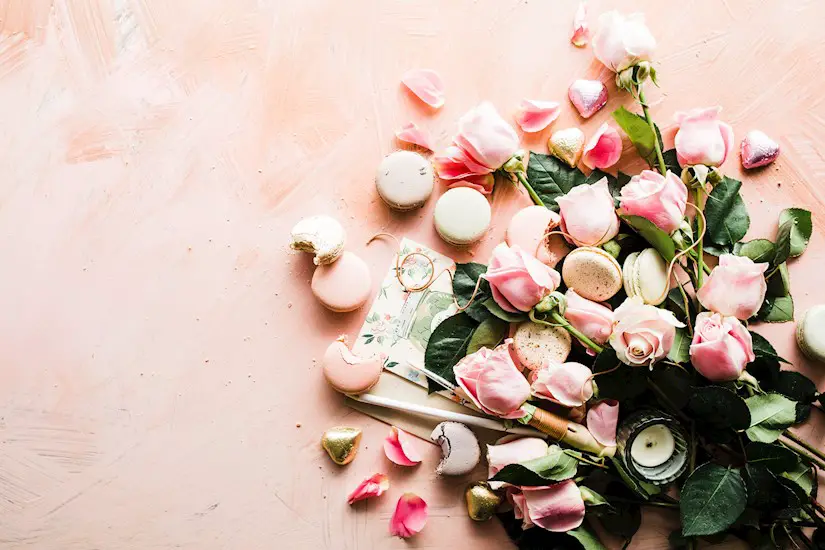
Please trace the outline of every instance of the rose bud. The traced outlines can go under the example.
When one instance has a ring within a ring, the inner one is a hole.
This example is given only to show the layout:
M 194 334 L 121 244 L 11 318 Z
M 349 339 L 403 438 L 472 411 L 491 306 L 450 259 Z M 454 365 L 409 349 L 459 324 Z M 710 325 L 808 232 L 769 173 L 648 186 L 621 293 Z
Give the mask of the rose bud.
M 568 234 L 577 246 L 597 246 L 610 240 L 618 234 L 620 223 L 615 211 L 613 199 L 608 189 L 607 179 L 603 178 L 597 182 L 589 185 L 585 184 L 574 187 L 570 192 L 563 196 L 556 198 L 562 216 L 561 229 Z
M 548 445 L 545 440 L 537 437 L 525 437 L 500 444 L 492 445 L 487 445 L 488 478 L 492 478 L 496 474 L 502 469 L 508 465 L 543 457 L 548 453 Z
M 613 329 L 614 315 L 613 311 L 601 304 L 582 297 L 572 289 L 568 289 L 566 293 L 566 308 L 563 315 L 570 323 L 574 327 L 594 342 L 601 345 L 607 342 Z
M 626 16 L 616 11 L 610 11 L 600 15 L 597 29 L 592 41 L 592 47 L 596 58 L 610 70 L 617 73 L 642 61 L 650 61 L 653 53 L 656 48 L 656 41 L 645 23 L 644 14 L 636 13 Z
M 631 215 L 643 217 L 670 235 L 679 228 L 684 218 L 688 194 L 687 187 L 678 176 L 669 171 L 664 177 L 657 172 L 646 170 L 632 178 L 621 190 L 620 207 L 622 215 Z
M 569 479 L 549 486 L 527 487 L 515 488 L 510 491 L 510 499 L 513 505 L 516 519 L 522 519 L 524 529 L 535 525 L 549 531 L 558 532 L 566 532 L 580 526 L 585 516 L 585 504 L 579 488 L 573 480 Z
M 629 366 L 652 366 L 657 362 L 666 357 L 672 347 L 675 337 L 675 328 L 686 326 L 675 318 L 672 312 L 645 304 L 641 298 L 637 296 L 625 300 L 614 312 L 616 323 L 610 339 L 611 346 L 615 349 L 618 359 Z
M 523 417 L 525 413 L 521 407 L 530 396 L 530 385 L 515 365 L 510 354 L 511 338 L 492 350 L 483 347 L 476 352 L 465 357 L 453 368 L 457 383 L 463 394 L 485 413 L 503 418 L 516 419 Z
M 713 269 L 708 279 L 696 294 L 700 302 L 708 310 L 719 313 L 726 317 L 731 316 L 744 321 L 757 313 L 763 302 L 768 288 L 763 274 L 768 269 L 769 263 L 754 263 L 750 258 L 737 256 L 729 254 L 720 255 L 718 266 Z
M 483 276 L 490 284 L 494 300 L 504 310 L 512 313 L 529 311 L 547 295 L 559 286 L 561 279 L 560 274 L 517 246 L 510 247 L 505 243 L 501 243 L 494 249 L 488 265 L 488 270 Z
M 694 335 L 690 348 L 691 363 L 704 377 L 714 382 L 730 381 L 738 379 L 745 369 L 746 365 L 755 360 L 751 335 L 738 319 L 734 317 L 724 317 L 718 313 L 701 312 L 696 316 Z
M 567 407 L 576 407 L 582 405 L 591 398 L 593 394 L 592 371 L 584 365 L 576 362 L 558 363 L 549 362 L 541 368 L 534 371 L 535 379 L 531 386 L 532 394 L 536 397 L 553 401 Z
M 679 164 L 683 166 L 702 164 L 709 166 L 718 166 L 722 164 L 734 146 L 734 135 L 731 126 L 718 120 L 718 115 L 721 110 L 719 106 L 676 113 L 675 120 L 680 125 L 674 140 Z

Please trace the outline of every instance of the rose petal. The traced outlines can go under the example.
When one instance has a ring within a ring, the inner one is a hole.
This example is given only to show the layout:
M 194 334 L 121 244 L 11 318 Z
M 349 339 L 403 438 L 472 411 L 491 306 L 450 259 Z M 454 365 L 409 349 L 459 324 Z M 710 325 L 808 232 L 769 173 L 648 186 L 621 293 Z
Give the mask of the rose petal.
M 622 144 L 621 137 L 617 130 L 606 123 L 599 128 L 594 136 L 588 141 L 583 154 L 583 161 L 585 165 L 592 169 L 604 169 L 612 166 L 618 162 L 622 152 Z
M 591 406 L 586 415 L 586 424 L 587 428 L 596 440 L 603 445 L 609 447 L 616 446 L 616 434 L 619 410 L 619 402 L 611 399 L 606 399 L 598 402 Z
M 404 466 L 414 466 L 421 462 L 422 458 L 413 438 L 414 437 L 392 425 L 390 433 L 384 441 L 383 448 L 387 458 L 396 464 Z
M 399 140 L 419 146 L 429 150 L 434 150 L 430 134 L 426 131 L 420 128 L 414 122 L 409 122 L 396 131 L 396 136 Z
M 389 479 L 385 474 L 378 473 L 362 481 L 358 486 L 349 496 L 347 502 L 351 505 L 355 502 L 366 499 L 379 496 L 385 492 L 390 486 Z
M 493 171 L 477 163 L 462 149 L 454 145 L 450 145 L 444 152 L 434 157 L 433 160 L 436 170 L 440 178 L 447 180 L 452 180 L 463 179 L 491 173 Z
M 515 118 L 522 130 L 529 133 L 542 131 L 550 125 L 560 114 L 561 107 L 558 102 L 537 100 L 523 99 L 520 104 Z
M 406 72 L 402 77 L 401 82 L 420 99 L 425 103 L 435 108 L 440 108 L 445 102 L 443 82 L 439 74 L 432 70 L 426 69 L 414 69 Z
M 573 30 L 571 37 L 571 43 L 577 47 L 582 47 L 586 46 L 589 40 L 589 27 L 586 19 L 587 15 L 587 8 L 585 2 L 580 2 L 578 8 L 574 17 Z
M 506 466 L 515 463 L 526 461 L 545 456 L 548 450 L 548 444 L 542 439 L 534 437 L 525 437 L 497 445 L 487 445 L 488 478 L 492 478 L 497 473 Z
M 585 505 L 579 489 L 572 479 L 546 487 L 521 487 L 526 500 L 528 512 L 532 522 L 544 529 L 555 532 L 565 532 L 580 526 L 584 518 L 585 512 Z
M 559 364 L 548 364 L 538 370 L 535 382 L 531 385 L 532 394 L 540 398 L 550 399 L 568 407 L 575 407 L 584 403 L 593 396 L 592 371 L 584 365 L 574 362 Z
M 458 187 L 468 187 L 476 190 L 485 195 L 489 195 L 493 191 L 495 183 L 495 178 L 493 173 L 473 176 L 468 176 L 459 180 L 447 180 L 447 185 L 449 188 Z
M 425 501 L 421 498 L 413 493 L 405 493 L 399 499 L 392 517 L 390 521 L 390 535 L 404 538 L 408 538 L 416 534 L 422 530 L 426 524 L 428 517 L 428 507 Z

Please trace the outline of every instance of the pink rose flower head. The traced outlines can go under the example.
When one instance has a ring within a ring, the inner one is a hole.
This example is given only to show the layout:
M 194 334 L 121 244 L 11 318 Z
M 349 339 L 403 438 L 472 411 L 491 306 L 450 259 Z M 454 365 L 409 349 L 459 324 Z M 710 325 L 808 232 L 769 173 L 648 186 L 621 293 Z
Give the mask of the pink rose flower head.
M 351 505 L 355 502 L 366 499 L 379 496 L 385 492 L 390 486 L 389 478 L 384 474 L 378 473 L 362 481 L 354 491 L 348 496 L 348 504 Z
M 414 122 L 409 122 L 396 131 L 396 136 L 398 140 L 418 146 L 427 149 L 431 151 L 434 150 L 431 137 L 428 132 L 420 128 Z
M 636 13 L 626 16 L 616 11 L 610 11 L 600 15 L 598 26 L 592 41 L 592 46 L 595 57 L 606 67 L 612 71 L 617 73 L 642 61 L 651 61 L 652 55 L 656 48 L 656 41 L 645 23 L 644 14 Z
M 462 149 L 455 145 L 450 145 L 444 152 L 435 156 L 433 160 L 436 170 L 440 178 L 447 180 L 453 180 L 462 179 L 475 176 L 490 174 L 492 171 L 477 163 Z
M 675 119 L 679 126 L 675 139 L 675 146 L 679 163 L 683 166 L 702 164 L 709 166 L 718 166 L 722 164 L 734 146 L 734 135 L 731 126 L 717 119 L 722 107 L 713 107 L 676 113 Z
M 535 526 L 530 517 L 525 496 L 519 487 L 511 486 L 506 488 L 506 497 L 507 499 L 513 507 L 514 517 L 522 520 L 522 529 L 527 529 Z
M 582 297 L 572 289 L 568 289 L 565 295 L 567 300 L 566 308 L 564 315 L 571 325 L 597 344 L 603 344 L 607 342 L 613 329 L 614 315 L 612 310 L 601 304 Z
M 535 437 L 524 437 L 504 443 L 495 445 L 487 445 L 488 478 L 491 478 L 506 466 L 543 457 L 547 454 L 549 447 L 545 440 Z
M 412 493 L 404 493 L 399 499 L 390 521 L 390 535 L 402 538 L 408 538 L 418 533 L 423 529 L 427 522 L 428 516 L 428 507 L 425 501 L 420 497 Z
M 686 185 L 682 182 L 681 178 L 668 170 L 665 177 L 656 172 L 645 170 L 640 174 L 632 177 L 629 183 L 622 188 L 620 197 L 621 211 L 624 215 L 631 215 L 643 217 L 670 235 L 680 226 L 684 218 L 688 193 Z
M 486 413 L 503 418 L 515 419 L 523 417 L 525 413 L 522 409 L 522 405 L 530 396 L 530 385 L 515 365 L 509 349 L 513 340 L 509 339 L 493 350 L 482 348 L 476 352 L 465 357 L 453 368 L 457 384 L 468 399 Z
M 610 240 L 618 234 L 620 222 L 615 210 L 613 199 L 608 189 L 607 179 L 603 178 L 596 183 L 579 185 L 563 196 L 556 198 L 562 216 L 561 229 L 568 234 L 574 243 L 578 246 L 598 246 Z
M 538 100 L 522 99 L 515 117 L 516 121 L 523 131 L 528 133 L 539 132 L 548 127 L 559 116 L 561 109 L 559 102 Z
M 487 172 L 492 172 L 500 168 L 516 153 L 519 143 L 519 138 L 512 126 L 503 119 L 492 104 L 485 101 L 461 117 L 459 121 L 459 130 L 454 140 L 456 145 L 464 151 L 475 163 L 486 168 Z
M 619 409 L 619 402 L 611 399 L 606 399 L 597 402 L 587 410 L 586 421 L 586 426 L 588 430 L 598 442 L 607 447 L 611 447 L 616 446 L 616 437 Z
M 611 346 L 615 349 L 618 359 L 629 366 L 652 366 L 657 362 L 666 357 L 672 347 L 675 337 L 675 329 L 685 326 L 669 311 L 645 304 L 641 297 L 635 296 L 625 300 L 614 312 L 616 323 L 610 339 Z
M 573 30 L 571 37 L 571 43 L 577 47 L 582 47 L 586 46 L 589 40 L 589 26 L 587 22 L 587 7 L 585 2 L 580 2 L 574 17 Z
M 421 462 L 422 458 L 416 443 L 414 437 L 402 430 L 392 425 L 390 433 L 385 439 L 383 446 L 385 454 L 389 460 L 396 464 L 403 466 L 414 466 Z
M 710 276 L 696 294 L 700 302 L 707 310 L 719 313 L 726 317 L 730 316 L 745 320 L 756 314 L 764 301 L 767 285 L 764 276 L 769 264 L 765 263 L 754 263 L 750 258 L 724 254 L 719 257 L 719 264 L 711 272 Z
M 429 69 L 413 69 L 406 72 L 402 77 L 401 82 L 414 94 L 422 101 L 428 105 L 437 109 L 444 105 L 445 101 L 443 81 L 438 73 Z
M 526 500 L 527 510 L 532 523 L 546 530 L 556 532 L 565 532 L 579 527 L 583 521 L 585 513 L 585 505 L 579 489 L 572 479 L 548 486 L 542 487 L 522 487 L 522 492 Z
M 584 365 L 576 362 L 558 363 L 549 362 L 535 372 L 535 379 L 531 386 L 532 394 L 537 397 L 554 401 L 567 407 L 576 407 L 582 405 L 591 398 L 593 394 L 592 371 Z
M 701 312 L 697 315 L 693 340 L 690 347 L 691 362 L 698 372 L 710 380 L 716 382 L 737 380 L 745 369 L 747 364 L 755 360 L 751 335 L 738 319 L 734 317 L 724 317 L 718 313 Z
M 587 143 L 584 150 L 582 160 L 585 165 L 592 169 L 603 169 L 608 168 L 616 164 L 621 156 L 622 150 L 622 142 L 621 137 L 617 130 L 605 123 L 599 127 L 596 133 Z
M 483 276 L 490 284 L 494 300 L 503 309 L 512 313 L 529 311 L 547 295 L 558 287 L 561 281 L 560 274 L 517 246 L 510 247 L 505 243 L 501 243 L 494 249 L 486 272 Z

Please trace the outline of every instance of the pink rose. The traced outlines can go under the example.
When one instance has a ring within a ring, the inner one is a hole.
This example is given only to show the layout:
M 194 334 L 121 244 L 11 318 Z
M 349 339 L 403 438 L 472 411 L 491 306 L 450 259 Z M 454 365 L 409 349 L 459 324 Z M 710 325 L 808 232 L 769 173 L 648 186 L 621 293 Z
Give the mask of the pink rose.
M 535 437 L 525 437 L 504 443 L 495 445 L 487 445 L 488 478 L 492 478 L 502 469 L 508 465 L 543 457 L 548 453 L 548 445 L 543 439 Z
M 710 166 L 720 166 L 734 146 L 734 137 L 732 127 L 717 119 L 722 107 L 712 107 L 703 109 L 695 109 L 688 112 L 677 112 L 674 119 L 680 125 L 675 137 L 675 146 L 679 163 L 683 166 L 702 164 Z
M 509 351 L 512 340 L 508 339 L 504 343 L 493 350 L 482 348 L 476 352 L 465 357 L 454 367 L 455 378 L 466 397 L 486 413 L 503 418 L 515 419 L 523 417 L 525 413 L 521 408 L 524 403 L 530 396 L 530 385 L 515 365 Z
M 626 16 L 616 11 L 608 11 L 599 17 L 598 27 L 592 41 L 592 47 L 596 58 L 609 69 L 617 73 L 642 61 L 650 61 L 656 46 L 656 41 L 647 27 L 644 20 L 644 14 L 636 13 Z
M 664 177 L 657 172 L 646 170 L 640 174 L 632 177 L 629 183 L 622 188 L 620 201 L 622 214 L 643 217 L 670 235 L 680 226 L 684 218 L 688 192 L 686 186 L 678 176 L 669 171 Z
M 486 272 L 483 276 L 490 284 L 494 300 L 503 309 L 512 313 L 529 311 L 548 294 L 553 291 L 559 286 L 561 278 L 558 272 L 538 260 L 515 245 L 511 247 L 505 243 L 501 243 L 494 249 Z
M 615 212 L 613 199 L 608 189 L 607 178 L 602 178 L 598 182 L 589 185 L 585 184 L 574 187 L 569 193 L 556 199 L 562 215 L 561 229 L 570 236 L 577 246 L 598 246 L 610 240 L 618 234 L 620 222 Z
M 767 286 L 763 273 L 768 269 L 768 263 L 755 263 L 749 258 L 728 254 L 720 255 L 718 266 L 713 269 L 708 279 L 696 294 L 700 302 L 708 310 L 743 320 L 750 318 L 760 309 L 765 297 Z
M 569 288 L 565 294 L 567 301 L 564 316 L 571 324 L 575 328 L 597 344 L 603 344 L 607 342 L 613 329 L 614 317 L 614 312 L 605 306 L 582 297 L 573 290 Z
M 672 312 L 645 304 L 639 296 L 626 299 L 614 312 L 616 323 L 610 339 L 611 346 L 615 349 L 618 359 L 629 366 L 651 366 L 668 355 L 675 338 L 675 328 L 685 326 L 675 318 Z
M 591 398 L 593 394 L 592 371 L 584 365 L 576 362 L 569 362 L 561 364 L 549 362 L 532 373 L 536 376 L 531 386 L 532 394 L 537 397 L 554 401 L 567 407 L 576 407 L 582 405 Z
M 752 336 L 736 317 L 724 317 L 718 313 L 703 312 L 698 314 L 696 319 L 693 339 L 690 348 L 691 363 L 704 377 L 715 382 L 737 380 L 744 370 L 747 364 L 755 360 L 752 344 Z
M 566 532 L 580 526 L 585 516 L 585 504 L 578 487 L 573 480 L 568 480 L 548 486 L 512 488 L 508 493 L 509 498 L 513 506 L 516 519 L 522 519 L 524 528 L 535 526 L 554 532 Z

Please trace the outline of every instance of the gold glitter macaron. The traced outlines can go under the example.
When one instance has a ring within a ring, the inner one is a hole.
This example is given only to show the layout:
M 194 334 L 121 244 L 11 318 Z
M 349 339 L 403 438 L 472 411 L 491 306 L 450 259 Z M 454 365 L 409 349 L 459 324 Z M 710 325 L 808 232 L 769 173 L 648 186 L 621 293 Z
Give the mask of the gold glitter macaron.
M 362 431 L 358 428 L 344 427 L 334 427 L 325 431 L 321 440 L 321 447 L 326 450 L 333 462 L 339 465 L 345 465 L 351 462 L 355 457 L 358 451 L 362 435 Z
M 614 257 L 601 248 L 591 247 L 579 247 L 568 254 L 562 267 L 562 277 L 567 287 L 574 290 L 581 296 L 595 302 L 602 302 L 614 296 L 622 287 L 623 280 L 621 267 Z

